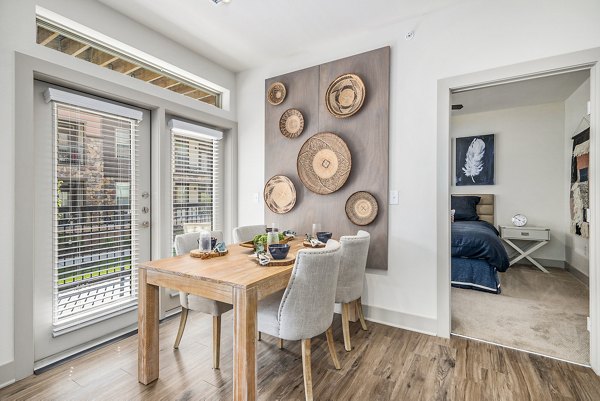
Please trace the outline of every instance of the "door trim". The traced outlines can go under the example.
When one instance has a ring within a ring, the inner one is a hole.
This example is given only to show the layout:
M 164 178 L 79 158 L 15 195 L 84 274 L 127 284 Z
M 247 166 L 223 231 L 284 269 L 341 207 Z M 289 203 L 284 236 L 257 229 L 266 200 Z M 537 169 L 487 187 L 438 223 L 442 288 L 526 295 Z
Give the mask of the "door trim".
M 450 206 L 451 149 L 450 128 L 450 98 L 452 91 L 473 87 L 484 84 L 503 83 L 509 80 L 515 80 L 585 68 L 590 68 L 591 102 L 590 141 L 592 153 L 600 156 L 600 141 L 597 137 L 598 121 L 600 114 L 600 47 L 588 50 L 542 59 L 444 79 L 438 81 L 437 111 L 437 183 L 436 187 L 437 247 L 437 307 L 438 313 L 437 336 L 449 338 L 451 330 L 450 263 L 450 221 L 448 213 Z M 595 215 L 600 212 L 600 185 L 593 185 L 590 191 L 590 201 L 592 221 L 590 229 L 589 261 L 590 267 L 590 317 L 591 321 L 590 340 L 590 359 L 593 370 L 600 375 L 600 272 L 598 256 L 600 249 L 600 231 L 595 222 Z M 590 176 L 600 177 L 600 163 L 595 156 L 590 163 Z

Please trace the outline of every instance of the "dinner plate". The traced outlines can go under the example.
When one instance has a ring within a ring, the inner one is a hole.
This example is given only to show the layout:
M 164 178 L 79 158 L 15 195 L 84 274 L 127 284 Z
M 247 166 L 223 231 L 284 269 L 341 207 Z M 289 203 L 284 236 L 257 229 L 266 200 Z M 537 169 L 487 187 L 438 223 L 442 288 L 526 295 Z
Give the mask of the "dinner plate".
M 328 110 L 331 114 L 337 118 L 346 118 L 351 116 L 358 112 L 362 106 L 364 102 L 366 90 L 363 82 L 359 76 L 355 74 L 345 74 L 336 78 L 329 86 L 326 92 L 325 102 Z
M 347 180 L 351 170 L 351 154 L 345 142 L 338 136 L 329 132 L 322 132 L 314 135 L 307 140 L 300 149 L 297 160 L 297 169 L 299 177 L 306 188 L 318 194 L 329 194 L 334 192 L 341 188 Z

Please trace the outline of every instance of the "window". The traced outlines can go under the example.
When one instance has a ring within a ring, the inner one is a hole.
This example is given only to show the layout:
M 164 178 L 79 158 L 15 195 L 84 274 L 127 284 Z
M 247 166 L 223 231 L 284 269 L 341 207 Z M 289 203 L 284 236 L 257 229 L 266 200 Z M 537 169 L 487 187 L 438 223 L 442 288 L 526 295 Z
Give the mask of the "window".
M 41 45 L 120 73 L 166 89 L 179 94 L 217 107 L 222 109 L 222 93 L 170 71 L 165 68 L 134 57 L 116 49 L 110 48 L 80 34 L 58 26 L 38 16 L 37 21 L 37 43 Z
M 80 122 L 74 122 L 59 118 L 57 126 L 57 160 L 59 164 L 84 164 L 84 123 Z
M 192 124 L 178 125 L 176 120 L 171 120 L 172 132 L 172 218 L 173 236 L 184 233 L 184 227 L 195 227 L 200 226 L 214 230 L 220 229 L 221 222 L 220 191 L 220 145 L 222 136 L 221 132 Z
M 131 149 L 131 138 L 130 131 L 126 129 L 120 128 L 115 128 L 115 154 L 118 160 L 123 160 L 128 159 L 132 156 L 130 155 Z
M 53 99 L 55 154 L 54 186 L 55 190 L 54 212 L 53 281 L 54 309 L 53 324 L 55 333 L 104 314 L 134 306 L 137 301 L 137 275 L 135 267 L 138 256 L 138 242 L 131 190 L 132 183 L 136 183 L 135 148 L 138 120 L 67 104 Z M 48 90 L 49 96 L 57 98 L 60 93 Z M 112 152 L 106 152 L 105 148 L 113 148 Z

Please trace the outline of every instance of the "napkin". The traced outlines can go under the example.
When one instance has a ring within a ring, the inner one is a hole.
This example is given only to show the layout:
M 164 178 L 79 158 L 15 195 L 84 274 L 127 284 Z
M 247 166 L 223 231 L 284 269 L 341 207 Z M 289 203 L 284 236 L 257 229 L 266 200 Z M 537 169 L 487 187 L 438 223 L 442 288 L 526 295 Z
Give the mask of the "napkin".
M 217 242 L 213 250 L 218 252 L 222 253 L 227 251 L 227 248 L 224 242 Z
M 315 238 L 311 238 L 310 241 L 311 246 L 314 247 L 321 245 L 324 245 L 324 243 L 319 240 Z
M 263 252 L 257 252 L 252 255 L 258 259 L 259 264 L 263 266 L 267 265 L 271 262 L 271 258 L 269 257 L 267 253 Z

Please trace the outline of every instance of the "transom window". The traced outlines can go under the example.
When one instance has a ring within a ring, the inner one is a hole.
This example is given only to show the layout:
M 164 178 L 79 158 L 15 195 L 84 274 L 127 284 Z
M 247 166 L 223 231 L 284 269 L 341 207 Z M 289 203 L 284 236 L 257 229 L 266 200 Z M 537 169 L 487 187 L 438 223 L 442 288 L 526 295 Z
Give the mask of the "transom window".
M 112 49 L 95 42 L 78 34 L 56 26 L 50 22 L 38 17 L 37 22 L 37 43 L 41 45 L 120 73 L 180 94 L 187 97 L 222 108 L 222 93 L 216 91 L 185 78 L 156 67 L 121 52 L 116 49 Z

